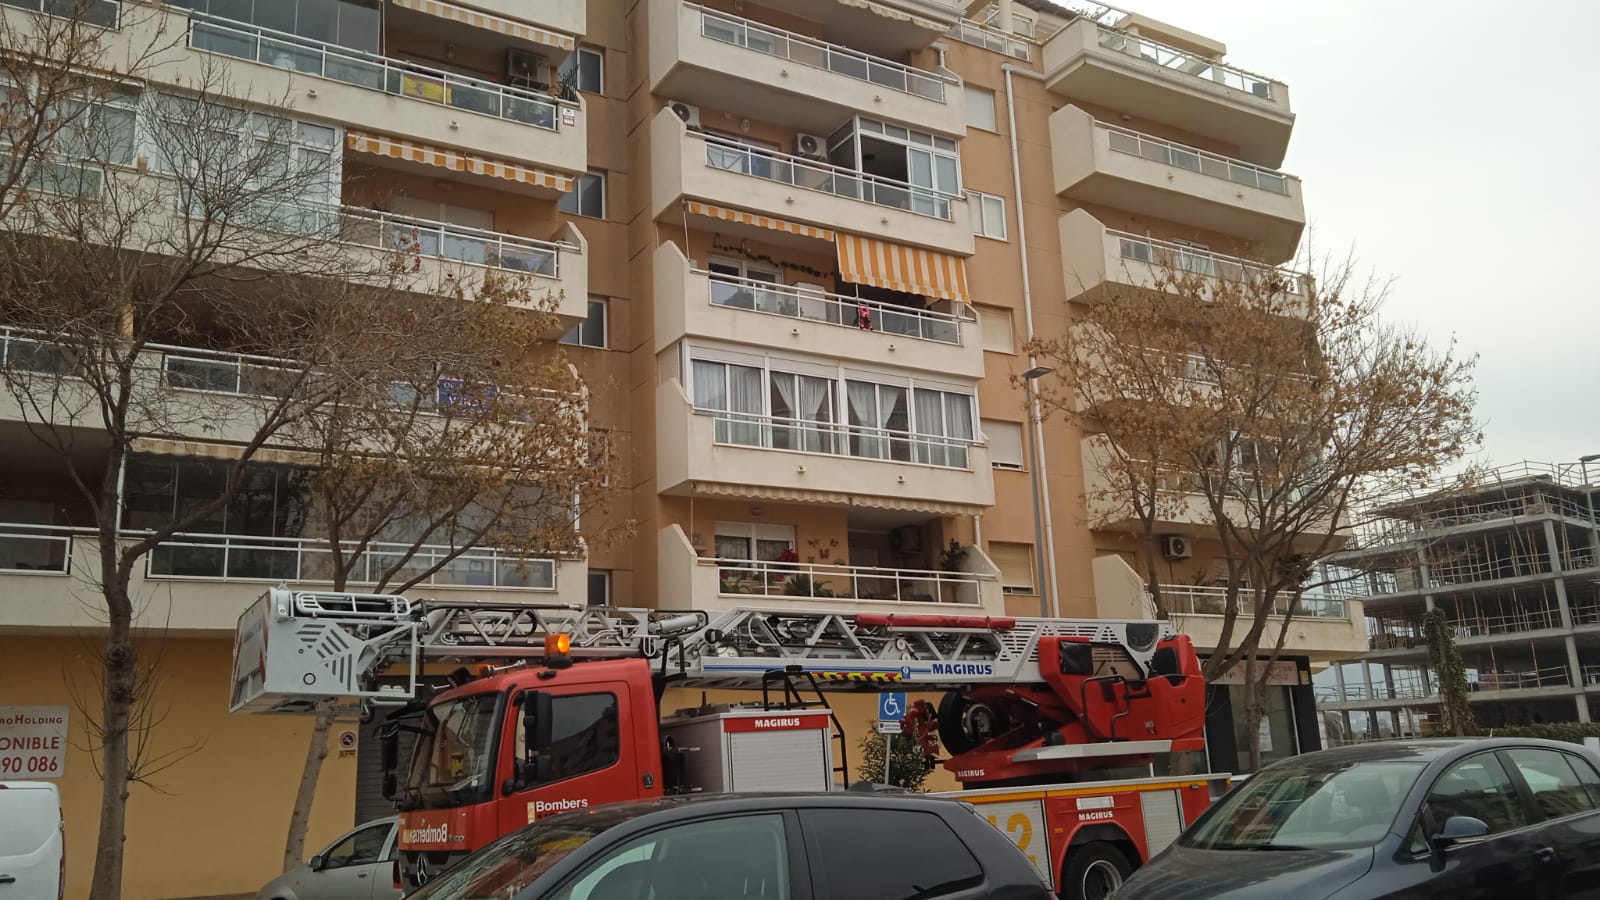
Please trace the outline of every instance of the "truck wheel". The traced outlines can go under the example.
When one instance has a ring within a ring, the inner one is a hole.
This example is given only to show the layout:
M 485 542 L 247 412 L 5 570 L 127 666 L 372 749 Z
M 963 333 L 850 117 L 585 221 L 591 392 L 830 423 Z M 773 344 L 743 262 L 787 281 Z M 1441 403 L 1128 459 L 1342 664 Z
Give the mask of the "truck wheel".
M 1063 873 L 1060 894 L 1063 900 L 1106 900 L 1133 871 L 1127 857 L 1116 847 L 1106 842 L 1091 842 L 1070 850 Z
M 940 738 L 947 752 L 952 755 L 958 755 L 974 749 L 978 744 L 967 735 L 963 726 L 963 718 L 970 702 L 957 691 L 947 691 L 941 699 L 938 710 L 938 727 Z

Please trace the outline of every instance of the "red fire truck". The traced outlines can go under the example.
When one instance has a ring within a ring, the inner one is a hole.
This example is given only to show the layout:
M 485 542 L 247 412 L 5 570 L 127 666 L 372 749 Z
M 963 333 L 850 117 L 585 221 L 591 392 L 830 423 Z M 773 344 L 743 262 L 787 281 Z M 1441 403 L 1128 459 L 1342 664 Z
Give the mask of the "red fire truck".
M 398 881 L 416 886 L 488 841 L 546 815 L 612 802 L 696 791 L 827 790 L 849 784 L 845 731 L 827 699 L 831 691 L 940 691 L 939 704 L 920 703 L 905 722 L 931 750 L 939 741 L 951 756 L 942 763 L 965 788 L 958 796 L 976 805 L 1021 848 L 1066 899 L 1101 897 L 1207 807 L 1226 776 L 1096 780 L 1110 770 L 1146 766 L 1159 754 L 1203 748 L 1204 688 L 1192 643 L 1160 622 L 742 609 L 719 613 L 410 601 L 400 596 L 276 589 L 267 592 L 241 616 L 236 634 L 230 709 L 238 713 L 307 714 L 330 708 L 354 715 L 384 711 L 385 790 L 401 815 Z M 759 701 L 668 712 L 659 707 L 671 687 L 760 691 Z M 414 737 L 412 757 L 401 772 L 397 749 L 401 734 Z M 423 667 L 451 673 L 441 690 Z

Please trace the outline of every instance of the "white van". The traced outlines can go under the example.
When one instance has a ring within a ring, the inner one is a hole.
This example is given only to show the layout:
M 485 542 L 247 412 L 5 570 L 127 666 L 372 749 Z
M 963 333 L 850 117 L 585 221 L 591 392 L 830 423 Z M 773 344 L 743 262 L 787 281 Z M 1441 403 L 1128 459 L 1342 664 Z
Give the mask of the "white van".
M 47 782 L 0 782 L 0 900 L 60 900 L 64 896 L 65 852 L 62 817 L 57 785 Z

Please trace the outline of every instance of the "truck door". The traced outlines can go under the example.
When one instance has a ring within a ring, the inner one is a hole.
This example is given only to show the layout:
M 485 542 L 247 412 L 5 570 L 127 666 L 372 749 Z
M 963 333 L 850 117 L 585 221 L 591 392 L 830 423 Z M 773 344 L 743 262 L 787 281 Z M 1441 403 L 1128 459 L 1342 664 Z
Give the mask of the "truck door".
M 517 763 L 535 761 L 540 754 L 527 755 L 529 705 L 515 699 L 507 707 L 500 771 L 499 832 L 503 834 L 551 814 L 641 797 L 640 753 L 656 748 L 641 748 L 628 724 L 644 716 L 653 722 L 656 711 L 636 708 L 626 682 L 607 681 L 550 687 L 550 745 L 542 751 L 545 761 L 537 766 L 545 774 L 541 780 L 533 776 L 533 766 L 525 765 L 519 778 Z

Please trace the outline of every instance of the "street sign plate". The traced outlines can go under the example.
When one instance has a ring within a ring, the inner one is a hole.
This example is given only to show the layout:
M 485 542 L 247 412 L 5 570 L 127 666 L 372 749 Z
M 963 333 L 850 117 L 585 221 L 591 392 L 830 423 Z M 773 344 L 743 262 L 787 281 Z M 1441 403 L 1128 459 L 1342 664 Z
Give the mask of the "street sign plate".
M 908 711 L 907 704 L 907 697 L 905 692 L 888 692 L 879 694 L 878 717 L 879 722 L 892 722 L 898 725 L 905 717 Z
M 875 725 L 876 733 L 885 735 L 892 734 L 899 734 L 903 732 L 903 727 L 901 722 L 895 721 L 878 721 Z

